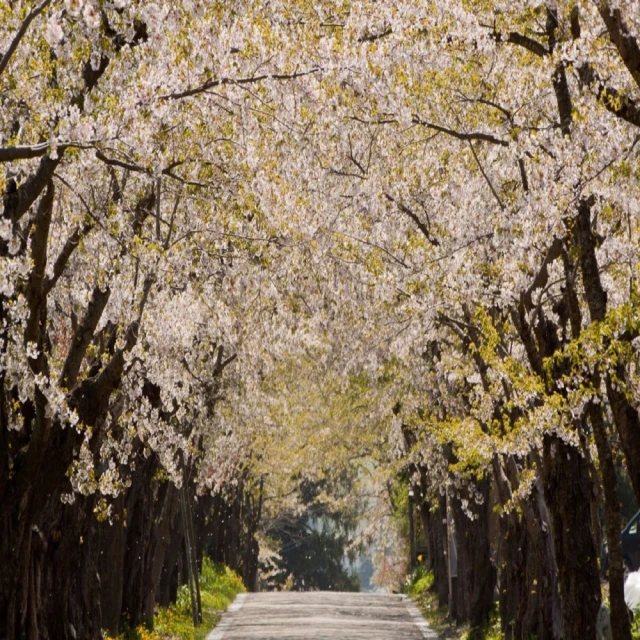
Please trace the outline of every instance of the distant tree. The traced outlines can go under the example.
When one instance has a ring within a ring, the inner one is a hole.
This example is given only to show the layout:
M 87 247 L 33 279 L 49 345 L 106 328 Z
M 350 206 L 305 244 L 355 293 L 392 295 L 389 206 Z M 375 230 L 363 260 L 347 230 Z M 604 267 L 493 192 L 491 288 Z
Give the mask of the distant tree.
M 279 523 L 269 534 L 279 547 L 279 558 L 276 562 L 280 570 L 271 580 L 271 587 L 282 588 L 288 581 L 294 590 L 319 590 L 360 591 L 360 578 L 349 570 L 347 549 L 351 541 L 350 534 L 353 530 L 354 518 L 352 513 L 331 509 L 325 505 L 315 501 L 324 482 L 313 483 L 306 481 L 301 484 L 301 494 L 305 507 L 302 511 L 295 513 L 280 514 Z

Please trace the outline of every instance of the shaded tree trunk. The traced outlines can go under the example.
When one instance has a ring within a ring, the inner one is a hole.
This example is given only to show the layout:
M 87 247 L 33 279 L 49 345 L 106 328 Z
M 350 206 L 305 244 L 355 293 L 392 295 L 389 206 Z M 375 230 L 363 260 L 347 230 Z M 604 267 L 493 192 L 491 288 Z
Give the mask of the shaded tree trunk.
M 491 560 L 489 532 L 490 509 L 489 500 L 489 480 L 485 478 L 476 483 L 475 490 L 482 499 L 481 504 L 476 504 L 474 496 L 466 495 L 468 513 L 463 509 L 462 500 L 460 496 L 451 501 L 455 524 L 458 565 L 456 589 L 456 608 L 460 620 L 468 620 L 474 628 L 484 626 L 488 621 L 493 602 L 493 597 L 496 580 L 496 572 Z
M 126 527 L 124 513 L 124 496 L 118 496 L 114 503 L 113 523 L 103 522 L 99 527 L 99 544 L 100 548 L 99 563 L 100 586 L 101 592 L 100 598 L 102 606 L 102 627 L 115 637 L 119 634 L 122 609 L 125 566 Z
M 548 503 L 552 522 L 552 529 L 558 569 L 558 578 L 564 630 L 566 640 L 591 640 L 596 638 L 596 620 L 601 601 L 597 554 L 590 525 L 590 481 L 588 463 L 575 448 L 556 436 L 546 434 L 544 438 L 543 475 L 545 495 L 551 497 Z
M 499 583 L 499 604 L 503 632 L 508 640 L 524 640 L 533 637 L 544 639 L 559 639 L 563 636 L 557 580 L 555 553 L 550 531 L 550 520 L 541 484 L 537 481 L 530 494 L 520 501 L 520 511 L 513 509 L 502 516 L 500 526 L 502 534 L 498 551 Z M 519 485 L 518 470 L 514 459 L 509 457 L 506 467 L 509 472 L 509 479 L 496 458 L 493 465 L 497 491 L 502 504 L 506 506 L 512 495 L 512 486 L 517 489 Z
M 448 604 L 449 597 L 447 555 L 446 508 L 444 497 L 439 497 L 436 508 L 432 509 L 431 504 L 424 498 L 418 504 L 418 508 L 422 526 L 427 536 L 429 564 L 429 569 L 433 571 L 434 577 L 434 587 L 440 606 Z
M 605 524 L 609 553 L 609 581 L 611 616 L 611 625 L 614 640 L 631 640 L 631 628 L 629 616 L 624 597 L 624 575 L 623 552 L 620 532 L 623 526 L 620 511 L 620 503 L 618 494 L 616 473 L 601 406 L 590 403 L 588 410 L 589 418 L 592 426 L 600 463 L 604 497 Z

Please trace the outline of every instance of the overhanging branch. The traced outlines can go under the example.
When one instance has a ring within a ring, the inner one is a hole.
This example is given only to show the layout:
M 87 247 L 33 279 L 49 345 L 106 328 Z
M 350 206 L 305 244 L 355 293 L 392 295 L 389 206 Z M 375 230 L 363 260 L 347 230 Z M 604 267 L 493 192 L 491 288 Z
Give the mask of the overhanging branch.
M 412 119 L 413 123 L 435 131 L 440 132 L 463 141 L 481 141 L 505 147 L 506 147 L 510 144 L 506 141 L 496 137 L 491 134 L 480 132 L 471 132 L 467 133 L 458 131 L 429 122 L 422 119 L 415 114 Z
M 257 76 L 238 78 L 230 78 L 226 77 L 210 79 L 197 87 L 180 92 L 176 92 L 160 96 L 160 100 L 171 100 L 189 97 L 203 93 L 213 88 L 226 85 L 244 85 L 258 83 L 267 80 L 275 80 L 279 81 L 295 79 L 319 72 L 321 68 L 314 68 L 309 70 L 287 74 L 264 74 Z

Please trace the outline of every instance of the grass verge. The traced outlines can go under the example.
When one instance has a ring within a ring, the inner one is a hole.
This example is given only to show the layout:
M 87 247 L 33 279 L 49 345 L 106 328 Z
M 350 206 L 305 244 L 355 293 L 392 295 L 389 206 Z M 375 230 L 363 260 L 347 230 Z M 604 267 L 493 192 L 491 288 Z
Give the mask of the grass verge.
M 127 628 L 116 639 L 106 636 L 104 640 L 204 640 L 208 634 L 217 624 L 225 611 L 238 593 L 245 591 L 241 578 L 229 568 L 219 564 L 215 564 L 205 557 L 203 562 L 200 580 L 203 620 L 197 628 L 193 626 L 189 591 L 187 584 L 180 587 L 176 603 L 165 609 L 161 608 L 155 612 L 153 630 L 141 625 L 133 629 Z
M 501 632 L 500 620 L 496 609 L 492 613 L 488 625 L 482 629 L 472 628 L 466 624 L 458 625 L 449 618 L 447 605 L 439 606 L 437 595 L 432 589 L 434 579 L 432 572 L 427 571 L 422 567 L 418 567 L 408 578 L 404 590 L 414 601 L 426 620 L 442 640 L 500 640 L 504 637 Z

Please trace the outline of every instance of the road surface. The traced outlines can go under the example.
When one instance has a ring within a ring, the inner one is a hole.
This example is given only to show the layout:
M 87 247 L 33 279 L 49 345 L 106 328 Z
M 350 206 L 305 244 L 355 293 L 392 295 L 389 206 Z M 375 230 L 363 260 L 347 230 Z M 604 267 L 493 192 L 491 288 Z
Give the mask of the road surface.
M 207 636 L 207 640 L 274 640 L 279 639 L 340 640 L 437 640 L 438 636 L 433 632 L 410 600 L 404 596 L 391 594 L 348 593 L 332 592 L 278 592 L 273 593 L 243 594 L 237 597 L 216 628 Z

